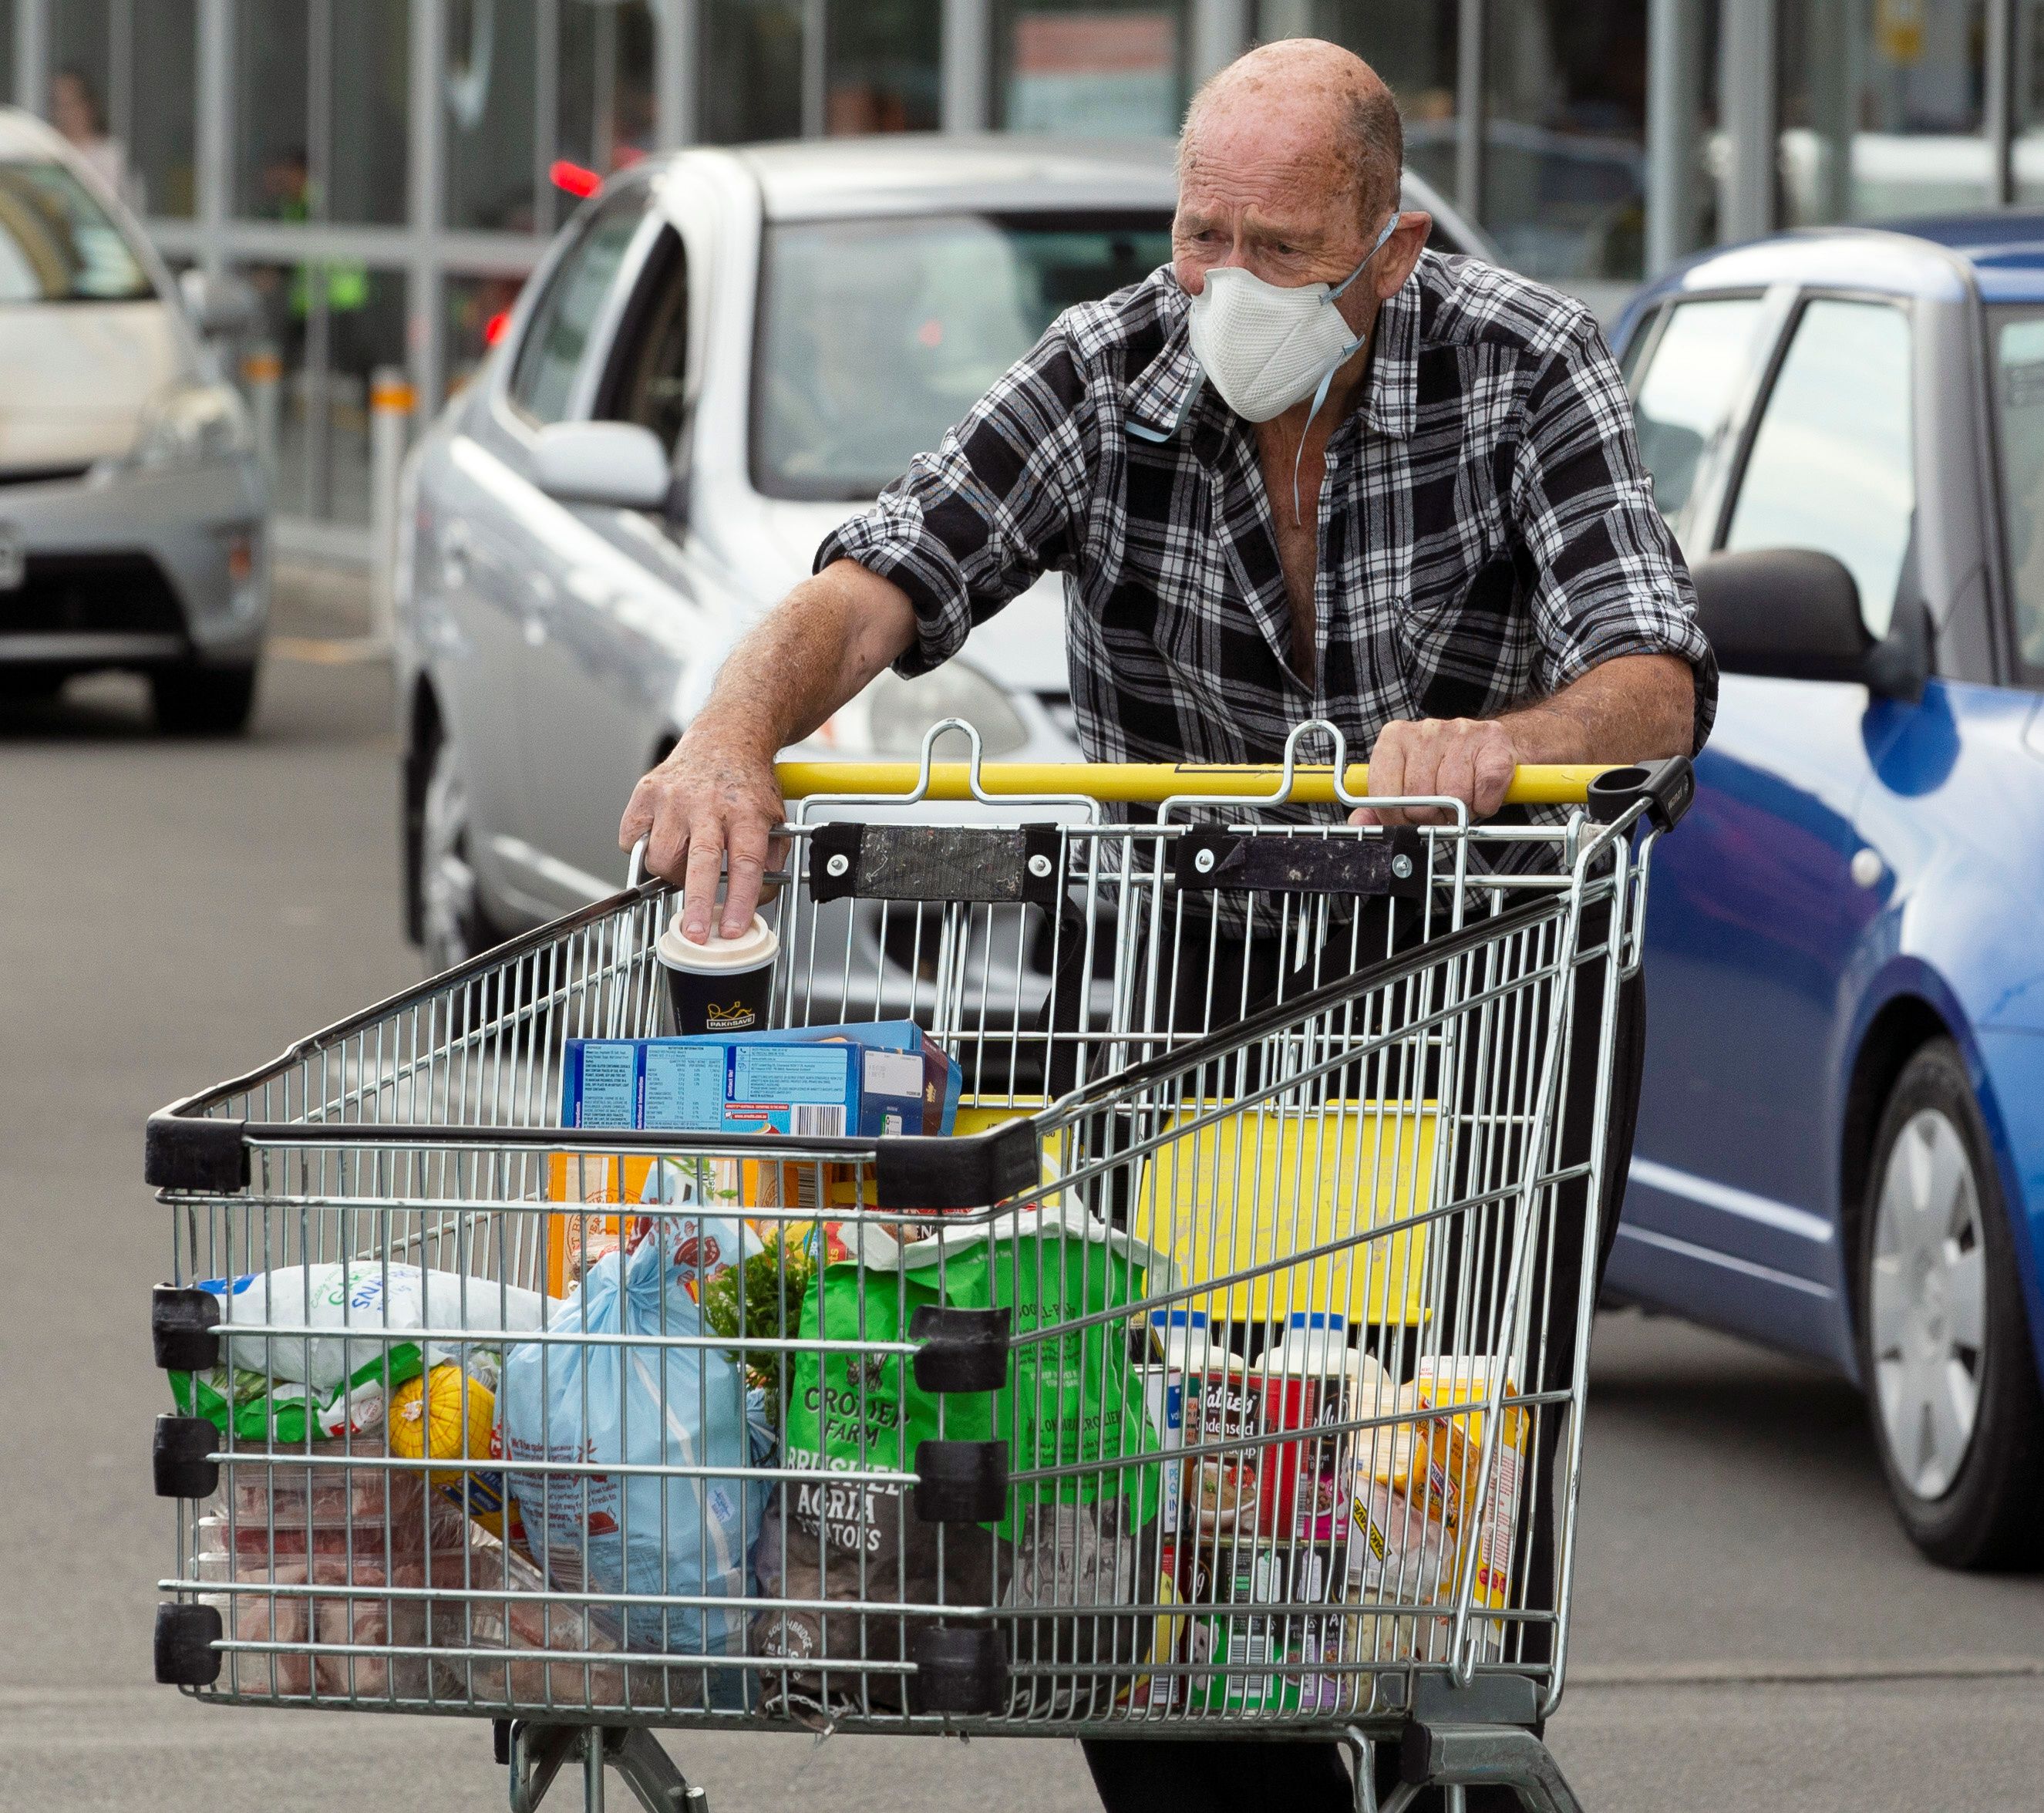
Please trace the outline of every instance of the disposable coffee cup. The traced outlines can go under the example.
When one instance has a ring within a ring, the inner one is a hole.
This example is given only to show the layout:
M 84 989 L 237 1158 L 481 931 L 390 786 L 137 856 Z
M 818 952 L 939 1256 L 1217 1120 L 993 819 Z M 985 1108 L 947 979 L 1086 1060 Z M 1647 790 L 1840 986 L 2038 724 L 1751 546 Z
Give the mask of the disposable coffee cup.
M 697 944 L 683 937 L 678 911 L 659 941 L 656 954 L 665 976 L 675 1033 L 683 1035 L 750 1031 L 766 1025 L 774 967 L 779 948 L 777 935 L 757 914 L 746 930 L 733 938 L 713 933 L 705 944 Z

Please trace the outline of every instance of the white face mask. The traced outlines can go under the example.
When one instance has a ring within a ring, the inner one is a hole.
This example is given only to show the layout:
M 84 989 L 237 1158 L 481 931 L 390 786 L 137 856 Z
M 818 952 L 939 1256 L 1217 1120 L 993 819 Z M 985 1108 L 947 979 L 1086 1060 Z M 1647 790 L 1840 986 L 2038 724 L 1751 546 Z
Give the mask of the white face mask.
M 1308 424 L 1317 415 L 1336 371 L 1364 345 L 1364 337 L 1354 335 L 1335 304 L 1395 231 L 1401 216 L 1395 210 L 1358 265 L 1338 286 L 1320 282 L 1290 288 L 1272 285 L 1239 266 L 1220 267 L 1205 272 L 1203 288 L 1189 304 L 1189 333 L 1192 352 L 1224 400 L 1235 414 L 1252 422 L 1268 421 L 1312 393 L 1314 399 Z M 1295 520 L 1299 512 L 1295 464 Z
M 1311 393 L 1363 345 L 1334 305 L 1393 233 L 1400 217 L 1395 212 L 1354 271 L 1338 286 L 1319 282 L 1289 289 L 1271 284 L 1239 266 L 1208 270 L 1201 293 L 1191 300 L 1189 326 L 1191 348 L 1224 400 L 1235 413 L 1253 422 L 1268 421 Z

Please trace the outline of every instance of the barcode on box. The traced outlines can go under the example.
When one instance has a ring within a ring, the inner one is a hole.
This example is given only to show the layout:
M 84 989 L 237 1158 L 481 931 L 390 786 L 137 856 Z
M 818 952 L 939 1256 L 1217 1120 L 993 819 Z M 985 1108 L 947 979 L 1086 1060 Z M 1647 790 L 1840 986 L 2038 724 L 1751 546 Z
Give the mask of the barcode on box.
M 795 1137 L 842 1137 L 847 1130 L 847 1111 L 843 1103 L 830 1104 L 797 1104 L 792 1106 L 793 1133 Z

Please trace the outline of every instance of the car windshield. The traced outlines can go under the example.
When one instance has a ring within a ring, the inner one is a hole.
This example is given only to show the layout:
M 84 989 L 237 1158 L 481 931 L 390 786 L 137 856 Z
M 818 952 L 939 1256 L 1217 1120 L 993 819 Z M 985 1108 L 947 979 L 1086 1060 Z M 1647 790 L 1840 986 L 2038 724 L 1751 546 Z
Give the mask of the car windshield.
M 765 251 L 753 411 L 752 463 L 755 487 L 772 497 L 838 501 L 868 501 L 943 436 L 1065 309 L 1141 279 L 1170 258 L 1167 211 L 1120 216 L 977 215 L 788 223 L 771 228 Z
M 0 162 L 0 306 L 54 302 L 141 300 L 155 294 L 148 275 L 120 229 L 87 187 L 60 163 Z

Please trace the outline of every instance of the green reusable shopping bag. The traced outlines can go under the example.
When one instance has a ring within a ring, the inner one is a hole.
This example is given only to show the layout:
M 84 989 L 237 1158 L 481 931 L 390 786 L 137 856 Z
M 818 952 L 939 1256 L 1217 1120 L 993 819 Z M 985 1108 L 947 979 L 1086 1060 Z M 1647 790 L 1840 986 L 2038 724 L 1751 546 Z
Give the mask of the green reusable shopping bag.
M 846 1608 L 764 1611 L 754 1622 L 755 1653 L 788 1658 L 787 1675 L 766 1677 L 769 1703 L 786 1698 L 791 1710 L 900 1710 L 904 1700 L 901 1675 L 860 1669 L 860 1661 L 898 1661 L 922 1619 L 887 1612 L 889 1605 L 985 1604 L 992 1596 L 997 1541 L 982 1530 L 927 1523 L 915 1515 L 912 1488 L 851 1476 L 864 1471 L 912 1472 L 917 1446 L 924 1440 L 987 1441 L 994 1436 L 992 1404 L 987 1394 L 939 1397 L 916 1387 L 912 1367 L 901 1353 L 807 1349 L 794 1356 L 783 1426 L 784 1464 L 801 1474 L 783 1480 L 755 1549 L 755 1569 L 766 1596 L 842 1605 Z M 955 1299 L 938 1288 L 936 1272 L 902 1269 L 894 1244 L 874 1228 L 860 1230 L 867 1262 L 843 1260 L 823 1266 L 803 1301 L 798 1336 L 872 1345 L 896 1341 L 921 1306 Z
M 984 1440 L 993 1434 L 991 1407 L 986 1395 L 952 1395 L 944 1405 L 940 1430 L 939 1396 L 918 1389 L 904 1355 L 837 1351 L 823 1354 L 805 1349 L 794 1357 L 785 1430 L 788 1465 L 823 1470 L 863 1468 L 912 1468 L 916 1447 L 924 1439 Z M 895 1257 L 883 1249 L 863 1270 L 851 1259 L 824 1265 L 802 1303 L 799 1338 L 876 1344 L 897 1341 L 924 1304 L 960 1303 L 955 1272 L 939 1289 L 936 1272 L 879 1263 Z
M 1146 1416 L 1143 1377 L 1131 1360 L 1126 1316 L 1111 1316 L 1036 1340 L 1027 1338 L 1124 1305 L 1134 1314 L 1157 1259 L 1147 1248 L 1078 1212 L 1055 1205 L 999 1218 L 986 1228 L 942 1237 L 945 1301 L 960 1307 L 1009 1307 L 1013 1313 L 1009 1384 L 993 1399 L 993 1434 L 1009 1441 L 1010 1473 L 1054 1466 L 1089 1469 L 1014 1486 L 999 1535 L 1010 1542 L 1021 1537 L 1032 1507 L 1059 1503 L 1091 1503 L 1111 1495 L 1128 1498 L 1130 1526 L 1146 1525 L 1155 1515 L 1160 1484 L 1158 1461 L 1127 1464 L 1159 1448 Z M 936 1276 L 938 1241 L 904 1250 L 901 1261 L 907 1276 Z

